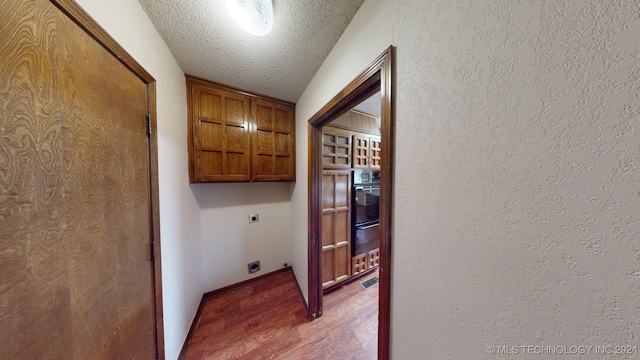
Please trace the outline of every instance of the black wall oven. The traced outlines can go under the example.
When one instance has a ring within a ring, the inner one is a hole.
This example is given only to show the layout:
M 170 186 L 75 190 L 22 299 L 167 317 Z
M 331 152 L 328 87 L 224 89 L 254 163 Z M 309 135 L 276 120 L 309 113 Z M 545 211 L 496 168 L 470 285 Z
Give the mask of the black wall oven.
M 380 187 L 378 182 L 370 182 L 368 183 L 354 183 L 352 190 L 352 256 L 356 256 L 370 251 L 379 247 L 379 209 Z

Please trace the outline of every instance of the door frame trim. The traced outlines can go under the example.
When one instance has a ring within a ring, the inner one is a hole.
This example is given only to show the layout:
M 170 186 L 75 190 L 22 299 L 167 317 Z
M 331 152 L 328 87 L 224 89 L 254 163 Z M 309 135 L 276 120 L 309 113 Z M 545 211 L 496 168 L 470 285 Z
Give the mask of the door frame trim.
M 322 247 L 321 241 L 322 233 L 320 203 L 321 205 L 322 145 L 322 127 L 349 110 L 358 103 L 379 91 L 381 92 L 381 137 L 384 144 L 381 151 L 380 223 L 379 308 L 378 335 L 378 359 L 387 360 L 390 356 L 391 276 L 391 261 L 393 218 L 393 184 L 394 130 L 393 108 L 394 100 L 393 86 L 394 80 L 393 46 L 390 46 L 360 74 L 314 115 L 308 121 L 309 164 L 308 175 L 309 230 L 308 235 L 308 300 L 309 316 L 312 320 L 322 315 L 322 263 L 321 259 Z
M 73 0 L 49 0 L 60 10 L 134 74 L 145 84 L 147 114 L 149 121 L 150 134 L 147 138 L 149 161 L 148 167 L 149 171 L 150 191 L 150 231 L 152 263 L 152 272 L 154 291 L 154 301 L 156 340 L 156 358 L 165 359 L 163 309 L 161 259 L 160 234 L 159 199 L 158 164 L 157 115 L 156 110 L 156 80 L 83 9 Z

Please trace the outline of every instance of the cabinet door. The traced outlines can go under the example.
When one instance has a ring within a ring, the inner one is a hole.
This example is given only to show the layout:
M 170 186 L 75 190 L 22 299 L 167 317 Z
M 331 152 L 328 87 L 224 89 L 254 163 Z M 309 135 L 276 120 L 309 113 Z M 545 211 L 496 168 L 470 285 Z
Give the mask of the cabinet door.
M 192 100 L 191 147 L 193 160 L 190 164 L 190 182 L 225 181 L 249 181 L 250 152 L 249 123 L 249 98 L 240 94 L 210 87 L 195 85 L 192 89 Z
M 353 168 L 364 169 L 369 169 L 369 136 L 365 136 L 357 134 L 353 136 Z
M 322 160 L 323 164 L 323 168 L 330 169 L 347 169 L 351 167 L 351 133 L 347 131 L 325 126 L 323 129 Z
M 380 137 L 357 134 L 353 138 L 353 168 L 376 170 L 380 170 L 381 148 L 381 144 Z
M 350 278 L 351 272 L 351 171 L 330 171 L 324 170 L 323 175 L 322 204 L 322 277 L 323 289 L 332 286 Z
M 381 142 L 379 137 L 371 136 L 369 140 L 369 168 L 372 170 L 380 170 L 381 150 Z
M 256 181 L 288 181 L 295 180 L 294 153 L 294 143 L 295 111 L 294 107 L 261 99 L 252 99 L 252 127 L 252 179 Z

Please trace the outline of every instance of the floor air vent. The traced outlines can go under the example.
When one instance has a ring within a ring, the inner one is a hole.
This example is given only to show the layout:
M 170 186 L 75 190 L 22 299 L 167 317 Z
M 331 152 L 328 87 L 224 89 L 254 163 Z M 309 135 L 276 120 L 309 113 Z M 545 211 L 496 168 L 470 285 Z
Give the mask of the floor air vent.
M 375 276 L 373 277 L 368 279 L 361 282 L 360 283 L 361 285 L 365 290 L 370 288 L 378 283 L 379 281 L 377 276 Z

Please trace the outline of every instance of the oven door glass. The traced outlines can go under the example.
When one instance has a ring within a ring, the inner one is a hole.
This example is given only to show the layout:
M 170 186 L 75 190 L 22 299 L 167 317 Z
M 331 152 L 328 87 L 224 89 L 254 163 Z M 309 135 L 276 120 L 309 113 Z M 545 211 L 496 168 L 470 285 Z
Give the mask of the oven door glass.
M 356 186 L 354 188 L 355 195 L 354 202 L 355 226 L 379 222 L 379 187 L 375 186 Z

